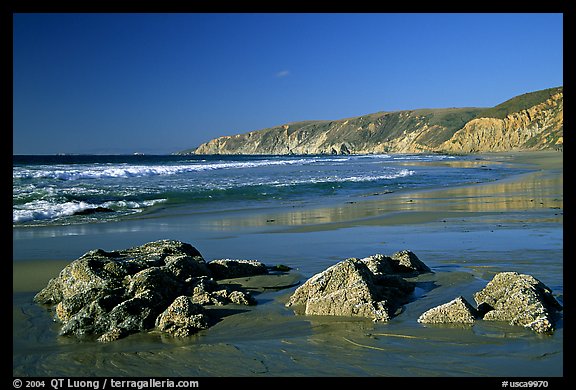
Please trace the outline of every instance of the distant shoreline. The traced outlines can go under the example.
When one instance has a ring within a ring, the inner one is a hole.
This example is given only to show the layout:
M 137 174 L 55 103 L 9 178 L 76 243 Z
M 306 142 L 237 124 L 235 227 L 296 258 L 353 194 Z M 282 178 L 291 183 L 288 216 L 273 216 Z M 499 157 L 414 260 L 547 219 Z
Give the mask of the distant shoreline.
M 20 153 L 12 154 L 13 157 L 32 157 L 37 156 L 41 157 L 60 156 L 72 156 L 76 157 L 81 156 L 97 156 L 101 157 L 112 156 L 118 156 L 122 157 L 133 156 L 159 157 L 166 156 L 184 156 L 188 155 L 203 156 L 244 156 L 248 157 L 252 156 L 256 157 L 287 156 L 288 154 L 218 154 L 184 154 L 180 152 L 160 153 L 152 153 L 126 152 L 124 153 L 54 153 L 36 154 Z M 544 153 L 563 152 L 553 148 L 537 150 L 528 149 L 524 150 L 495 151 L 491 152 L 462 152 L 440 151 L 400 152 L 393 152 L 351 153 L 350 156 L 387 154 L 393 155 L 410 154 L 433 154 L 462 156 L 481 155 L 489 156 L 494 155 L 494 156 L 526 154 L 536 153 L 537 154 Z M 302 156 L 330 156 L 331 154 L 327 153 L 311 154 L 307 153 L 305 154 L 292 154 L 291 156 L 297 157 Z

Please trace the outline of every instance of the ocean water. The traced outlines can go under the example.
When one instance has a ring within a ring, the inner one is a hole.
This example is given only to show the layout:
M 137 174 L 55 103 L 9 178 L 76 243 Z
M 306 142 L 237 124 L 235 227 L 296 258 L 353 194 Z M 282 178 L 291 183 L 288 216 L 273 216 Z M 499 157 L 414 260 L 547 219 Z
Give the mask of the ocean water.
M 13 156 L 13 226 L 63 225 L 114 221 L 124 218 L 158 212 L 169 208 L 185 206 L 198 213 L 228 209 L 246 209 L 298 204 L 312 205 L 316 202 L 345 201 L 353 197 L 417 189 L 458 185 L 496 180 L 512 172 L 504 165 L 487 165 L 476 162 L 472 156 L 454 156 L 434 154 L 394 154 L 347 156 L 226 156 L 118 155 Z

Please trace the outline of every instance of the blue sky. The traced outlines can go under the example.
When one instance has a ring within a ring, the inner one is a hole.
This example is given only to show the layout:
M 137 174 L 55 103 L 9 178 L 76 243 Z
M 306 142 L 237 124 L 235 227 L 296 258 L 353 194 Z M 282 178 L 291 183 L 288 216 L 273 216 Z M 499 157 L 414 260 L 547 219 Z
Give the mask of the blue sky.
M 301 120 L 346 118 L 375 112 L 422 108 L 465 107 L 491 107 L 519 94 L 563 85 L 563 15 L 559 13 L 454 13 L 392 14 L 326 13 L 218 14 L 90 13 L 42 14 L 18 13 L 13 15 L 13 154 L 93 153 L 169 153 L 193 147 L 218 136 L 235 134 Z

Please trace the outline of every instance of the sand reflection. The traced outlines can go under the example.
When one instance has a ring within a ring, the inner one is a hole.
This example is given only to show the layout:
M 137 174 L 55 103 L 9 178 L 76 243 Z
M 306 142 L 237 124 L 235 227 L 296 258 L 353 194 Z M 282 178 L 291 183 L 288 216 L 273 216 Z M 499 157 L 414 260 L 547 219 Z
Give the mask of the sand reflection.
M 242 227 L 277 226 L 293 226 L 366 222 L 374 225 L 374 219 L 378 218 L 380 224 L 415 223 L 435 220 L 456 215 L 474 213 L 497 213 L 543 209 L 563 210 L 563 175 L 542 171 L 522 175 L 513 179 L 446 189 L 405 193 L 395 193 L 380 195 L 368 200 L 356 198 L 344 204 L 314 208 L 301 208 L 293 207 L 266 213 L 229 215 L 212 220 L 211 228 L 219 230 Z

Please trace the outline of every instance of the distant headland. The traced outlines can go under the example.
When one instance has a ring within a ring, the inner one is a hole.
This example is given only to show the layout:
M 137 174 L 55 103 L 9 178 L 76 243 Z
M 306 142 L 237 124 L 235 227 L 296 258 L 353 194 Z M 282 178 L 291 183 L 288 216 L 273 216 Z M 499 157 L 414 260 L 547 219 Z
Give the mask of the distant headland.
M 448 153 L 472 153 L 555 149 L 561 151 L 563 146 L 563 86 L 518 95 L 492 108 L 479 108 L 471 107 L 461 108 L 421 109 L 374 113 L 346 119 L 301 121 L 235 135 L 216 138 L 195 148 L 183 150 L 174 154 L 238 154 L 255 155 L 328 154 L 417 153 L 425 152 Z

